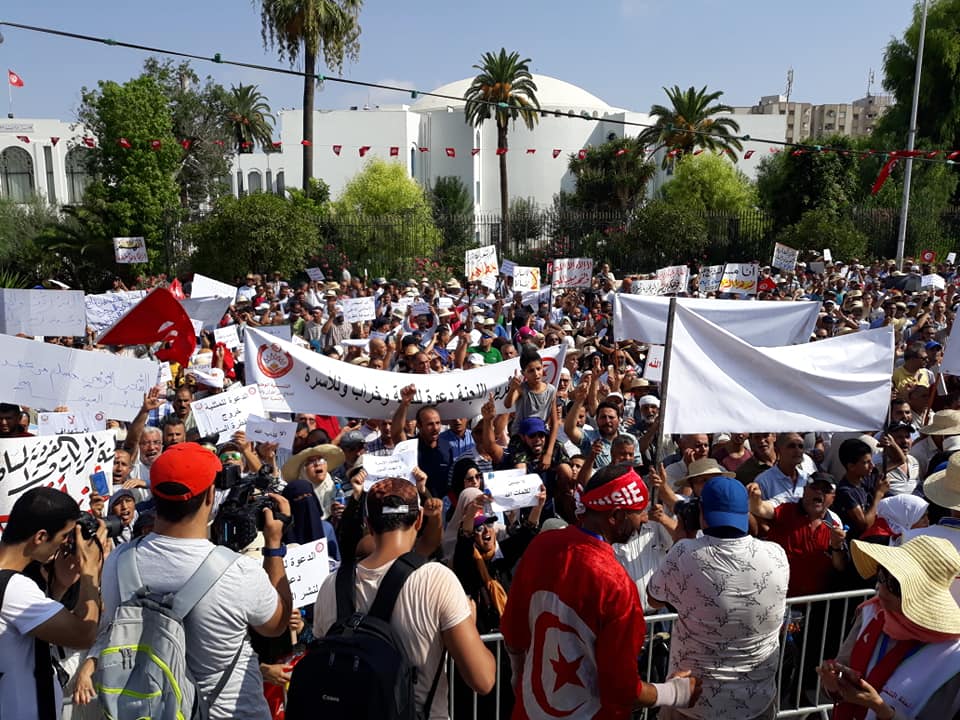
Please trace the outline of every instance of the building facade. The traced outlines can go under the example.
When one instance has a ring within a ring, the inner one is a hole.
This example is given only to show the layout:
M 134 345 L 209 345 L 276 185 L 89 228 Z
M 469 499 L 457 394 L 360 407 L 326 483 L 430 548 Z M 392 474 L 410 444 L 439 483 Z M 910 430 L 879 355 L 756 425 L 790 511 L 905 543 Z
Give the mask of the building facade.
M 734 114 L 741 116 L 766 115 L 777 115 L 785 117 L 785 131 L 783 139 L 788 142 L 799 142 L 811 138 L 819 138 L 837 134 L 855 137 L 863 137 L 871 133 L 877 119 L 885 113 L 893 103 L 891 95 L 869 95 L 849 103 L 829 104 L 815 104 L 789 101 L 782 95 L 762 96 L 755 106 L 734 108 Z

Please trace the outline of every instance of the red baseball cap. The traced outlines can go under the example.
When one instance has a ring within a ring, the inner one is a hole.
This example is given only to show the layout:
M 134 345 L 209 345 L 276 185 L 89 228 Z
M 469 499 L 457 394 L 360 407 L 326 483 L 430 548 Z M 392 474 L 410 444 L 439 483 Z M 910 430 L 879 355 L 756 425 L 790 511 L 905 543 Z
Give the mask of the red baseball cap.
M 152 494 L 164 500 L 184 502 L 198 496 L 207 491 L 214 481 L 216 475 L 223 468 L 219 458 L 212 452 L 196 443 L 179 443 L 167 449 L 155 460 L 150 469 L 150 485 Z

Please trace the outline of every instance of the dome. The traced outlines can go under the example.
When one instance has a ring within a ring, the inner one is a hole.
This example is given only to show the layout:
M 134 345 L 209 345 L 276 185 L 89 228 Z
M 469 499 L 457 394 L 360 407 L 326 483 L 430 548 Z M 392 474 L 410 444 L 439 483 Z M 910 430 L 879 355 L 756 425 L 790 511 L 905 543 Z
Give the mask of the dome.
M 585 113 L 595 117 L 604 113 L 621 111 L 609 105 L 599 98 L 583 89 L 570 83 L 546 75 L 532 74 L 533 80 L 537 87 L 536 95 L 542 109 L 557 110 L 567 113 L 572 112 L 578 115 Z M 463 100 L 453 100 L 430 96 L 422 96 L 411 106 L 411 110 L 418 112 L 429 112 L 439 110 L 445 110 L 449 107 L 460 109 L 466 104 Z M 461 99 L 473 81 L 473 76 L 435 88 L 432 92 Z

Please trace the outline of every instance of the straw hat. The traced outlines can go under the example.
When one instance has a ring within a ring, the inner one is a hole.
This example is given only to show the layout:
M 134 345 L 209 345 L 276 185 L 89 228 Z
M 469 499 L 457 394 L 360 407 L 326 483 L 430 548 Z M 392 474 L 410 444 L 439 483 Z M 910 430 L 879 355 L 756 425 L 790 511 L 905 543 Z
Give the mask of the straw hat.
M 688 474 L 679 481 L 679 483 L 688 482 L 694 478 L 704 476 L 720 476 L 733 477 L 735 474 L 727 470 L 723 467 L 713 458 L 706 457 L 695 460 L 688 467 Z
M 330 474 L 345 462 L 344 452 L 334 444 L 321 444 L 301 451 L 285 462 L 281 470 L 281 476 L 286 483 L 298 479 L 303 464 L 310 458 L 317 456 L 323 456 L 327 462 L 327 470 Z
M 880 564 L 893 575 L 900 585 L 902 597 L 902 612 L 908 619 L 924 628 L 942 633 L 960 634 L 960 608 L 949 590 L 954 579 L 960 572 L 960 555 L 949 540 L 920 534 L 897 548 L 856 540 L 852 542 L 852 557 L 859 574 L 865 578 L 874 577 Z
M 960 411 L 954 410 L 941 410 L 935 414 L 933 419 L 929 424 L 919 428 L 919 432 L 926 435 L 960 435 Z
M 960 453 L 954 453 L 949 459 L 945 469 L 934 473 L 927 477 L 923 485 L 923 493 L 928 500 L 941 507 L 960 511 Z

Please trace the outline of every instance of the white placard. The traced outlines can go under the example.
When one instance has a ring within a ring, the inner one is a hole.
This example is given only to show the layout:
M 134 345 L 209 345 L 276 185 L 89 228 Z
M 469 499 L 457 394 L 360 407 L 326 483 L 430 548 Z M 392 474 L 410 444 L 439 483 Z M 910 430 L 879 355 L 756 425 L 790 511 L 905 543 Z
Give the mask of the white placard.
M 516 266 L 513 269 L 513 290 L 517 292 L 530 292 L 534 291 L 539 292 L 540 286 L 540 267 Z
M 644 379 L 653 382 L 661 382 L 662 378 L 662 368 L 664 357 L 664 351 L 665 349 L 663 345 L 650 345 L 646 355 L 646 357 L 643 374 Z
M 166 361 L 159 364 L 157 384 L 162 385 L 173 382 L 173 377 L 170 362 Z
M 714 265 L 710 266 L 701 266 L 698 279 L 698 292 L 703 293 L 716 292 L 719 288 L 722 278 L 724 270 L 724 265 Z
M 70 290 L 0 289 L 0 333 L 12 335 L 20 333 L 41 336 L 69 337 L 84 336 L 86 331 L 86 311 L 83 291 Z
M 282 325 L 256 326 L 257 330 L 290 342 L 292 337 L 292 330 L 290 325 L 285 324 Z M 246 330 L 249 330 L 251 326 L 247 326 Z
M 775 245 L 771 266 L 785 271 L 792 272 L 796 269 L 796 265 L 799 257 L 799 251 L 790 247 L 777 242 Z
M 429 316 L 432 315 L 432 308 L 429 303 L 419 301 L 412 304 L 412 315 L 415 317 L 423 315 Z
M 234 300 L 237 294 L 237 288 L 228 284 L 203 275 L 199 273 L 194 273 L 193 280 L 191 286 L 191 298 L 219 297 Z
M 504 258 L 501 263 L 500 269 L 500 273 L 508 277 L 513 277 L 516 265 L 517 264 L 512 261 Z
M 945 262 L 948 264 L 953 265 L 956 260 L 956 256 L 957 256 L 956 252 L 951 252 L 947 254 Z
M 440 310 L 453 308 L 455 302 L 455 298 L 450 296 L 442 296 L 438 298 L 438 307 Z
M 821 275 L 825 273 L 825 263 L 821 261 L 811 261 L 808 265 L 809 270 L 818 275 Z
M 674 294 L 687 292 L 689 285 L 689 267 L 684 265 L 661 268 L 657 270 L 657 279 L 661 285 L 663 294 Z
M 37 415 L 38 434 L 42 436 L 48 435 L 75 434 L 101 431 L 106 429 L 106 416 L 102 411 L 86 410 L 78 412 L 42 412 Z
M 214 338 L 216 343 L 223 343 L 229 349 L 233 349 L 239 347 L 240 341 L 237 329 L 237 325 L 229 325 L 222 327 L 214 328 Z
M 490 508 L 494 512 L 505 512 L 537 505 L 537 495 L 543 482 L 542 478 L 536 474 L 527 474 L 522 468 L 503 471 L 496 471 L 484 473 L 484 488 L 490 492 L 492 500 Z
M 823 250 L 823 259 L 825 263 L 832 263 L 832 257 L 831 250 L 828 248 Z
M 261 417 L 265 414 L 258 386 L 254 384 L 245 386 L 236 383 L 226 392 L 216 394 L 191 402 L 191 410 L 201 436 L 206 437 L 221 433 L 230 435 L 239 430 L 244 430 L 248 416 L 253 415 Z
M 192 325 L 195 337 L 199 337 L 203 330 L 203 321 L 191 318 L 190 317 L 190 321 Z
M 86 317 L 86 325 L 90 327 L 96 335 L 100 335 L 102 331 L 114 324 L 133 307 L 147 295 L 146 291 L 133 291 L 87 295 L 84 298 Z
M 367 452 L 362 455 L 362 465 L 367 474 L 363 490 L 369 490 L 371 486 L 383 478 L 394 477 L 406 479 L 415 483 L 412 473 L 417 464 L 417 440 L 413 439 L 397 443 L 392 454 L 388 456 L 373 455 Z
M 928 275 L 924 275 L 921 279 L 921 288 L 932 287 L 938 290 L 945 290 L 946 282 L 944 278 L 938 274 L 932 274 Z
M 273 421 L 254 415 L 250 415 L 247 420 L 245 433 L 248 441 L 268 443 L 277 443 L 279 448 L 288 450 L 292 449 L 296 433 L 297 423 L 292 421 Z
M 588 288 L 592 286 L 593 266 L 593 260 L 589 258 L 558 258 L 553 261 L 551 286 L 555 289 L 578 288 Z
M 758 263 L 727 263 L 725 267 L 718 292 L 745 295 L 756 294 L 758 278 Z
M 116 262 L 120 264 L 143 263 L 148 262 L 148 258 L 145 240 L 145 237 L 114 237 L 113 240 Z
M 345 323 L 351 323 L 369 321 L 375 320 L 376 316 L 375 298 L 371 296 L 367 297 L 349 298 L 342 301 L 344 319 Z
M 634 280 L 632 287 L 632 294 L 650 296 L 655 296 L 661 294 L 662 288 L 659 279 L 649 279 L 647 280 Z
M 289 547 L 283 560 L 291 594 L 294 608 L 299 608 L 313 605 L 319 593 L 320 586 L 330 571 L 329 556 L 326 539 L 320 539 L 307 544 L 294 547 Z
M 320 269 L 315 267 L 306 268 L 306 273 L 311 282 L 322 282 L 326 279 L 323 273 Z
M 465 274 L 468 283 L 476 281 L 491 288 L 495 285 L 498 273 L 496 248 L 493 244 L 469 250 L 465 251 Z

